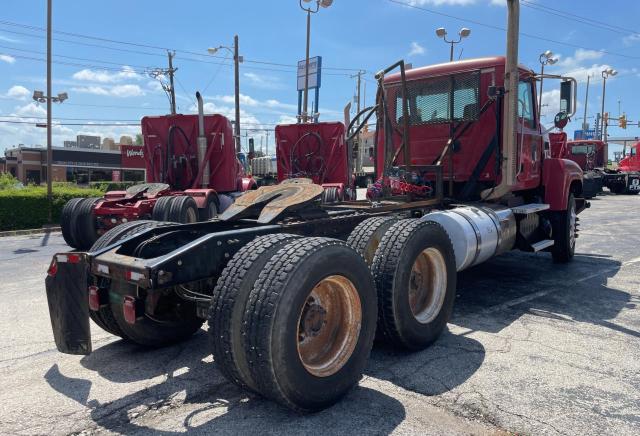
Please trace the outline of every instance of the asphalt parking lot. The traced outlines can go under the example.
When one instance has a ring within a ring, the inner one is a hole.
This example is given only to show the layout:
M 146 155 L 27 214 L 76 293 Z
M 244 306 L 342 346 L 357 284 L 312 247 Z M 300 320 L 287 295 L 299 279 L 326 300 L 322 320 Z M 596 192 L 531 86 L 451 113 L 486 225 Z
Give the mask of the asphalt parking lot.
M 53 342 L 44 288 L 44 275 L 52 254 L 67 249 L 59 234 L 0 238 L 0 332 L 0 433 L 13 434 L 123 433 L 128 434 L 251 434 L 478 434 L 501 433 L 546 434 L 638 434 L 640 422 L 640 197 L 608 195 L 592 200 L 592 207 L 580 215 L 580 230 L 575 260 L 569 265 L 553 265 L 549 254 L 510 253 L 460 274 L 456 308 L 448 330 L 433 346 L 419 353 L 401 353 L 379 346 L 374 347 L 368 368 L 358 387 L 336 406 L 314 415 L 296 415 L 266 400 L 248 395 L 223 379 L 211 359 L 205 330 L 186 343 L 152 352 L 125 343 L 92 325 L 95 353 L 84 357 L 59 354 Z

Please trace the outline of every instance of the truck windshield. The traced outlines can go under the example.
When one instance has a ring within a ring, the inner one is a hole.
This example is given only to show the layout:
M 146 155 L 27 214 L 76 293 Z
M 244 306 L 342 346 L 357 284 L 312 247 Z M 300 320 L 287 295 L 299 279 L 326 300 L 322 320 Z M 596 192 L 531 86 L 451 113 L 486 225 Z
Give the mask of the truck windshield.
M 592 153 L 594 150 L 594 146 L 591 144 L 582 144 L 580 145 L 573 145 L 571 151 L 573 155 L 584 155 Z
M 408 102 L 409 108 L 410 125 L 434 124 L 477 120 L 479 108 L 479 71 L 451 76 L 425 79 L 408 82 L 407 85 L 409 96 Z M 395 114 L 395 119 L 398 124 L 403 124 L 402 91 L 398 84 L 391 88 L 397 90 Z M 453 112 L 451 106 L 453 99 Z

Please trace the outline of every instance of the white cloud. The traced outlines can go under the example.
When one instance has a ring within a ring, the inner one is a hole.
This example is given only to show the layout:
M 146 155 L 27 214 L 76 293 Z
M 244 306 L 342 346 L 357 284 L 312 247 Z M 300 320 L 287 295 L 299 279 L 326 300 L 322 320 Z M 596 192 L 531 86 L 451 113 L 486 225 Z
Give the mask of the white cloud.
M 84 81 L 102 83 L 116 83 L 128 80 L 140 80 L 144 77 L 134 71 L 131 67 L 123 66 L 121 71 L 115 72 L 104 70 L 100 70 L 84 69 L 77 72 L 72 75 L 73 79 Z
M 145 93 L 139 85 L 129 84 L 124 85 L 108 86 L 95 86 L 73 87 L 71 90 L 75 92 L 106 96 L 110 96 L 120 98 L 135 97 L 145 95 Z
M 247 79 L 248 83 L 254 87 L 262 89 L 269 89 L 271 90 L 282 89 L 285 87 L 283 85 L 277 77 L 270 76 L 257 74 L 250 72 L 242 75 Z
M 625 36 L 623 39 L 623 42 L 625 46 L 630 46 L 640 42 L 640 35 L 639 33 L 636 33 Z
M 22 42 L 18 40 L 13 38 L 8 37 L 4 35 L 0 34 L 0 41 L 8 42 L 13 43 L 17 43 Z
M 558 67 L 571 68 L 575 68 L 581 65 L 583 62 L 588 61 L 596 60 L 602 58 L 604 54 L 603 52 L 595 50 L 589 50 L 578 48 L 573 55 L 562 59 L 562 55 L 557 55 L 560 60 L 557 65 Z
M 278 122 L 280 124 L 293 124 L 297 123 L 297 117 L 293 116 L 285 115 L 281 115 Z
M 549 117 L 553 118 L 560 110 L 560 93 L 559 89 L 554 89 L 549 91 L 544 91 L 542 94 L 542 99 L 541 116 L 547 118 L 547 121 L 549 121 Z
M 410 46 L 410 50 L 408 54 L 408 56 L 410 56 L 421 55 L 425 53 L 425 50 L 423 46 L 422 46 L 417 42 L 413 41 Z
M 18 85 L 14 85 L 7 91 L 6 96 L 6 97 L 20 100 L 24 100 L 31 95 L 31 92 L 26 88 L 22 86 Z
M 490 0 L 490 4 L 494 6 L 506 6 L 506 0 Z
M 16 107 L 16 112 L 12 115 L 16 115 L 24 117 L 33 117 L 37 118 L 46 116 L 47 112 L 43 107 L 39 105 L 34 102 L 32 102 L 22 106 Z
M 0 54 L 0 61 L 2 61 L 10 64 L 14 64 L 16 61 L 16 59 L 10 55 Z

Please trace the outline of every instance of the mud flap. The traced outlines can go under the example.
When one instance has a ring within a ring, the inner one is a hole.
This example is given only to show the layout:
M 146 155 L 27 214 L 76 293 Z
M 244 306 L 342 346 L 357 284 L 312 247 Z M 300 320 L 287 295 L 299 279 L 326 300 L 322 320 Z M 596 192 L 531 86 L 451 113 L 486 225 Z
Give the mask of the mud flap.
M 81 259 L 78 263 L 62 262 L 57 262 L 57 272 L 54 276 L 48 275 L 45 282 L 49 309 L 53 333 L 57 349 L 63 353 L 81 355 L 88 355 L 92 351 L 90 331 L 87 283 L 88 265 L 85 259 Z

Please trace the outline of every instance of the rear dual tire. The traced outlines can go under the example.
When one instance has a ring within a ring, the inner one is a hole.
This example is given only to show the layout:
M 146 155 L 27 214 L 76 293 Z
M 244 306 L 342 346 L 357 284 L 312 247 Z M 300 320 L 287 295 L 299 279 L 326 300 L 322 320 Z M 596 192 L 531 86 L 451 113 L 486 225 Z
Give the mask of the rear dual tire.
M 67 202 L 63 208 L 61 216 L 61 228 L 64 240 L 71 247 L 78 250 L 88 250 L 98 238 L 93 210 L 95 205 L 99 198 L 76 198 Z
M 185 224 L 194 223 L 198 221 L 199 213 L 197 205 L 195 201 L 191 196 L 185 195 L 181 195 L 179 196 L 164 196 L 157 199 L 152 212 L 152 219 L 155 221 L 168 221 Z
M 444 228 L 435 222 L 418 219 L 405 219 L 396 223 L 386 231 L 375 254 L 371 268 L 378 295 L 378 336 L 394 346 L 411 350 L 420 350 L 434 342 L 444 330 L 452 312 L 455 298 L 457 273 L 453 248 L 450 240 Z
M 362 375 L 373 342 L 376 314 L 376 298 L 372 280 L 366 264 L 361 257 L 343 242 L 327 238 L 301 238 L 290 235 L 269 235 L 255 240 L 246 247 L 248 254 L 251 248 L 258 249 L 253 267 L 240 267 L 242 256 L 232 260 L 223 274 L 215 292 L 209 320 L 215 359 L 221 367 L 223 374 L 235 383 L 252 388 L 266 397 L 296 411 L 316 411 L 334 404 L 356 384 Z M 234 299 L 228 293 L 236 293 Z

